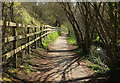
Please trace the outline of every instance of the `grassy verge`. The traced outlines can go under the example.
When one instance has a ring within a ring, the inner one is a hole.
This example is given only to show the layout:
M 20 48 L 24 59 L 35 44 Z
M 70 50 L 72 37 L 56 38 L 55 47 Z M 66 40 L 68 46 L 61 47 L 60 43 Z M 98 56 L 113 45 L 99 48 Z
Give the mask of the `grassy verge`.
M 73 37 L 68 37 L 67 39 L 70 44 L 76 47 L 76 49 L 74 51 L 78 56 L 79 57 L 83 59 L 87 62 L 91 64 L 87 66 L 89 68 L 95 72 L 95 73 L 100 74 L 107 73 L 105 72 L 109 71 L 109 67 L 108 69 L 107 65 L 104 64 L 104 61 L 103 63 L 100 57 L 100 53 L 102 57 L 103 56 L 102 53 L 103 55 L 102 51 L 99 50 L 99 51 L 95 49 L 99 49 L 94 46 L 92 46 L 90 50 L 90 54 L 86 56 L 85 55 L 82 51 L 82 49 L 77 48 L 76 39 Z M 91 65 L 92 64 L 94 65 Z
M 55 39 L 59 36 L 58 32 L 56 32 L 48 34 L 44 39 L 43 37 L 43 42 L 42 43 L 45 49 L 46 48 L 47 49 L 50 44 L 55 41 Z
M 84 56 L 82 55 L 84 55 L 81 49 L 78 48 L 75 37 L 68 37 L 67 39 L 70 44 L 75 47 L 74 51 L 78 56 L 79 57 L 84 58 Z
M 67 39 L 70 44 L 77 47 L 77 45 L 75 37 L 68 37 Z

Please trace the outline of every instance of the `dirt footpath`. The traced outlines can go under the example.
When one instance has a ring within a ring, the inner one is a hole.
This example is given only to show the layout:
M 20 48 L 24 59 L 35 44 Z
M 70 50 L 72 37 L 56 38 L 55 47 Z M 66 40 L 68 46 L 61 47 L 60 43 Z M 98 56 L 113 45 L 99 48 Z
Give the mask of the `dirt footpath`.
M 67 42 L 66 37 L 67 39 L 66 35 L 65 35 L 58 37 L 55 41 L 55 42 L 50 45 L 49 48 L 48 54 L 47 54 L 43 56 L 41 57 L 43 58 L 35 58 L 34 60 L 34 64 L 32 65 L 34 70 L 30 74 L 30 78 L 27 79 L 31 82 L 40 83 L 46 83 L 50 82 L 55 83 L 59 82 L 60 83 L 82 83 L 88 81 L 90 79 L 90 75 L 94 74 L 93 73 L 93 72 L 89 70 L 86 66 L 86 62 L 82 60 L 78 62 L 81 64 L 78 64 L 77 58 L 75 58 L 76 54 L 73 51 L 73 49 L 71 45 Z M 24 79 L 26 80 L 27 75 L 25 76 L 24 74 Z
M 83 61 L 80 62 L 80 65 L 77 63 L 75 57 L 74 59 L 75 54 L 70 47 L 66 39 L 66 35 L 65 35 L 58 37 L 54 43 L 49 47 L 49 51 L 47 56 L 50 56 L 48 57 L 50 61 L 49 63 L 49 61 L 43 64 L 46 65 L 47 69 L 48 68 L 50 69 L 47 71 L 38 78 L 37 80 L 45 82 L 49 82 L 47 81 L 52 82 L 50 81 L 55 82 L 71 82 L 73 83 L 80 82 L 80 83 L 89 80 L 87 79 L 83 79 L 90 76 L 89 75 L 93 74 L 93 72 L 89 72 L 87 68 L 85 67 L 86 65 L 87 64 Z

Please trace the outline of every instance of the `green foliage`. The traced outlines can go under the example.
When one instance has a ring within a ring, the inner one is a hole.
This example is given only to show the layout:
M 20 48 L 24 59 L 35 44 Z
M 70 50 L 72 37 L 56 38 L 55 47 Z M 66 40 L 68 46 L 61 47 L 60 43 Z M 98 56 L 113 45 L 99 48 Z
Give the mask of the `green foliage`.
M 58 34 L 61 35 L 62 35 L 62 31 L 61 27 L 59 28 L 58 29 Z
M 74 50 L 74 51 L 77 55 L 83 59 L 86 57 L 83 55 L 85 55 L 82 50 L 82 49 L 77 48 L 77 49 Z
M 110 70 L 106 64 L 105 62 L 104 64 L 106 57 L 102 49 L 94 46 L 91 46 L 90 50 L 90 54 L 86 56 L 85 55 L 82 50 L 78 48 L 73 51 L 79 56 L 77 57 L 79 57 L 85 60 L 87 61 L 85 62 L 91 63 L 92 62 L 96 64 L 99 64 L 97 65 L 93 65 L 87 66 L 90 68 L 96 72 L 94 73 L 100 73 L 98 74 L 104 73 Z M 75 44 L 76 46 L 76 42 L 75 38 L 71 37 L 68 37 L 67 39 L 70 44 L 74 46 Z M 99 38 L 99 37 L 97 37 L 96 39 L 98 42 Z
M 107 56 L 106 58 L 105 53 L 103 49 L 99 47 L 91 46 L 90 51 L 90 53 L 87 58 L 88 59 L 92 62 L 96 64 L 98 64 L 102 66 L 106 66 L 106 62 Z
M 73 36 L 72 37 L 74 36 L 74 32 L 72 27 L 70 23 L 68 22 L 64 22 L 61 26 L 62 33 L 63 33 L 67 32 L 69 36 Z
M 97 36 L 96 41 L 99 41 L 99 36 Z
M 66 17 L 64 11 L 60 6 L 59 3 L 39 3 L 38 8 L 37 6 L 37 10 L 35 6 L 35 8 L 37 13 L 39 17 L 39 20 L 42 21 L 42 22 L 52 26 L 59 27 L 63 24 L 66 19 Z M 35 11 L 34 8 L 33 11 Z
M 4 15 L 8 14 L 7 15 L 7 20 L 10 21 L 12 20 L 10 19 L 14 19 L 12 21 L 16 22 L 17 23 L 27 24 L 36 25 L 40 25 L 40 21 L 39 23 L 38 19 L 35 18 L 34 14 L 31 14 L 31 12 L 34 13 L 35 11 L 28 11 L 31 10 L 30 8 L 34 7 L 33 6 L 33 4 L 26 3 L 28 4 L 18 2 L 14 2 L 14 3 L 13 7 L 12 5 L 13 11 L 12 11 L 8 8 L 12 2 L 10 3 L 6 2 L 5 5 L 4 10 L 3 8 L 4 13 L 3 11 L 3 19 L 5 16 Z M 27 9 L 28 7 L 29 9 L 29 10 Z M 13 14 L 10 13 L 14 12 L 13 13 Z
M 88 59 L 84 61 L 87 61 L 85 62 L 91 63 Z
M 2 77 L 4 78 L 2 79 L 5 83 L 5 81 L 8 82 L 12 82 L 12 80 L 6 77 Z
M 96 65 L 92 65 L 88 66 L 88 67 L 94 70 L 100 70 L 101 71 L 102 70 L 100 66 Z
M 20 71 L 18 71 L 19 70 L 12 67 L 9 67 L 7 72 L 4 72 L 2 73 L 2 80 L 3 80 L 3 82 L 12 82 L 12 81 L 14 79 L 13 76 L 15 77 L 16 76 L 16 73 L 20 73 Z M 8 73 L 7 73 L 8 72 Z
M 91 65 L 87 67 L 90 68 L 93 70 L 94 70 L 95 73 L 104 73 L 104 70 L 98 65 Z
M 44 43 L 42 43 L 45 48 L 49 48 L 47 47 L 59 36 L 58 32 L 53 32 L 55 33 L 51 33 L 46 36 L 48 37 L 44 37 L 43 41 L 42 42 Z
M 75 37 L 68 37 L 67 39 L 70 44 L 74 46 L 78 46 L 77 45 Z
M 75 48 L 74 51 L 78 56 L 79 57 L 83 59 L 87 58 L 83 55 L 85 55 L 83 51 L 82 50 L 82 49 L 77 48 L 76 40 L 75 37 L 68 37 L 67 39 L 70 44 L 74 46 L 75 46 L 76 50 Z
M 97 36 L 96 39 L 93 40 L 93 42 L 98 42 L 102 43 L 102 41 L 101 41 L 99 36 Z
M 26 70 L 27 70 L 28 73 L 32 71 L 33 70 L 31 65 L 30 65 L 27 63 L 24 64 Z
M 11 73 L 11 74 L 15 73 L 15 69 L 12 69 L 7 71 Z
M 107 68 L 102 68 L 101 66 L 97 65 L 89 65 L 91 66 L 86 66 L 89 68 L 93 70 L 94 70 L 95 73 L 100 74 L 105 73 L 111 69 Z

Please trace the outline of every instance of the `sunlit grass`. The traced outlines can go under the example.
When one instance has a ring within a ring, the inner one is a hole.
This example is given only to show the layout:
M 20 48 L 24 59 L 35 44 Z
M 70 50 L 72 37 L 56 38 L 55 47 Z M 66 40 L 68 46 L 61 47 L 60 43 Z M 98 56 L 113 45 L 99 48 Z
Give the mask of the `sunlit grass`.
M 53 32 L 55 33 L 51 33 L 46 36 L 43 40 L 42 43 L 44 47 L 44 48 L 48 48 L 48 47 L 51 43 L 55 41 L 55 39 L 59 36 L 58 32 Z
M 97 74 L 103 74 L 110 70 L 109 68 L 105 68 L 98 65 L 88 65 L 90 66 L 86 66 L 91 69 Z
M 76 39 L 75 37 L 68 37 L 67 39 L 70 44 L 74 46 L 77 46 Z

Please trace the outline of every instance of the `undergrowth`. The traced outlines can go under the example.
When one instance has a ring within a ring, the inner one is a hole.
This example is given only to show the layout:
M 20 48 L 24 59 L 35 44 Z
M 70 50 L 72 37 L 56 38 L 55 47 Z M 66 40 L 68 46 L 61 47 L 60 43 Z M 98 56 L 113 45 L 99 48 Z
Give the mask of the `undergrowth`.
M 77 46 L 75 37 L 68 37 L 67 39 L 70 44 L 74 46 Z
M 86 56 L 83 52 L 81 48 L 80 50 L 77 46 L 76 41 L 77 40 L 73 37 L 68 37 L 67 39 L 70 44 L 76 47 L 76 49 L 74 49 L 74 51 L 77 55 L 79 57 L 82 59 L 83 59 L 87 62 L 89 63 L 93 63 L 95 65 L 88 65 L 87 67 L 93 70 L 94 72 L 98 74 L 102 74 L 108 72 L 110 70 L 106 64 L 106 59 L 104 51 L 103 52 L 102 48 L 94 46 L 91 46 L 89 55 Z

